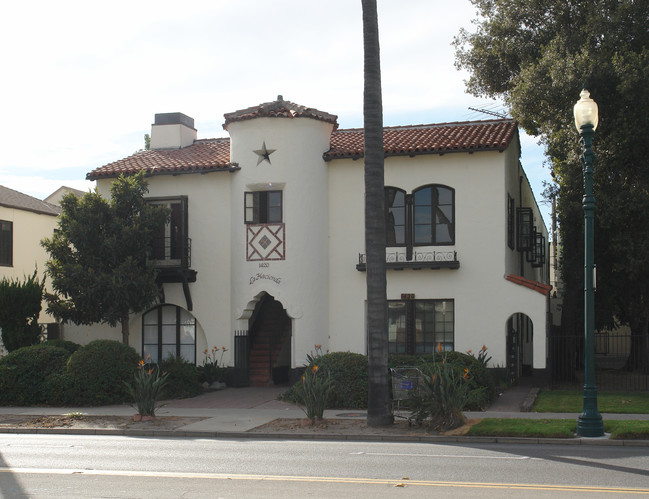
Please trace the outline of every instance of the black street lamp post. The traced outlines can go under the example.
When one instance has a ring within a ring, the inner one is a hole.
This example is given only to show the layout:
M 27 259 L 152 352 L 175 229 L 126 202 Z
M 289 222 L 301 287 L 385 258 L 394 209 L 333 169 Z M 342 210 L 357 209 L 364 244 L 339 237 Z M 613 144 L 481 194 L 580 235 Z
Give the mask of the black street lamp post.
M 574 106 L 575 125 L 580 134 L 583 151 L 581 158 L 583 169 L 584 193 L 583 201 L 584 217 L 585 266 L 584 283 L 584 304 L 585 308 L 584 317 L 585 352 L 583 410 L 578 418 L 577 429 L 577 435 L 584 437 L 600 437 L 604 435 L 603 421 L 597 407 L 597 392 L 595 380 L 594 293 L 594 222 L 595 200 L 593 192 L 593 175 L 595 155 L 592 150 L 592 139 L 598 123 L 598 106 L 590 97 L 590 93 L 584 89 L 580 95 L 580 99 Z

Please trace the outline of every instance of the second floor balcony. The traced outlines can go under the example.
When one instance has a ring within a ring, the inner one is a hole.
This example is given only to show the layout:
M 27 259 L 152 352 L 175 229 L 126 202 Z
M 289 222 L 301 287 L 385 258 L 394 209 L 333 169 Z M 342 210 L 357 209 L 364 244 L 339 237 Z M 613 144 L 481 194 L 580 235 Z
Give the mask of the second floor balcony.
M 158 237 L 154 239 L 153 247 L 149 261 L 157 268 L 174 268 L 187 269 L 191 267 L 191 239 L 187 237 Z
M 397 270 L 412 269 L 431 269 L 435 270 L 442 269 L 457 269 L 461 266 L 457 256 L 457 251 L 413 251 L 412 256 L 409 260 L 405 251 L 386 251 L 386 265 L 387 269 Z M 356 268 L 359 271 L 366 271 L 366 254 L 359 254 L 359 259 Z

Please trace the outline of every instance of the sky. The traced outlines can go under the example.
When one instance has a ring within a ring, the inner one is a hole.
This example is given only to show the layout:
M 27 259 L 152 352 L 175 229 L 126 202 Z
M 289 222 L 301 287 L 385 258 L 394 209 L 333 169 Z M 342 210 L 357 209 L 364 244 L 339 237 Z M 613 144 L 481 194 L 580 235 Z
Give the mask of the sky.
M 142 149 L 156 113 L 181 112 L 194 118 L 199 138 L 224 137 L 223 114 L 273 100 L 279 95 L 292 102 L 337 115 L 340 128 L 362 127 L 363 65 L 361 1 L 357 0 L 197 0 L 190 2 L 159 0 L 114 0 L 107 2 L 37 0 L 29 2 L 9 2 L 0 19 L 0 142 L 4 147 L 0 163 L 0 185 L 43 199 L 63 185 L 86 191 L 95 185 L 84 178 L 89 171 Z M 455 69 L 453 39 L 462 27 L 472 30 L 475 10 L 468 0 L 378 0 L 384 126 L 461 121 L 492 118 L 471 108 L 503 112 L 502 104 L 465 93 L 466 73 Z M 543 182 L 551 180 L 537 139 L 521 134 L 522 161 L 547 226 L 550 222 L 548 205 L 542 200 Z

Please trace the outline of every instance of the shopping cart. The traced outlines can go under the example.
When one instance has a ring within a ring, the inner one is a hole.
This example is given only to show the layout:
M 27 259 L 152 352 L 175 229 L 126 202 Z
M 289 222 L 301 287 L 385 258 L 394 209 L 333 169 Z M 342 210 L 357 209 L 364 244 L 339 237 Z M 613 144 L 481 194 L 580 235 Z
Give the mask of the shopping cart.
M 399 417 L 410 420 L 408 416 L 401 414 L 408 409 L 408 401 L 415 395 L 419 385 L 424 382 L 424 375 L 417 367 L 400 367 L 390 369 L 392 381 L 392 409 L 394 417 Z

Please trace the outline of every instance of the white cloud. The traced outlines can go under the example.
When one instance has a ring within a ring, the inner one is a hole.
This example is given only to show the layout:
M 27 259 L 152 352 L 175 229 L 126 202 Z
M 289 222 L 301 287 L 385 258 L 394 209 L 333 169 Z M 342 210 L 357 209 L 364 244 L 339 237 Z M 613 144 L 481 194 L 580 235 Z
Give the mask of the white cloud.
M 95 182 L 72 178 L 55 179 L 38 176 L 20 176 L 0 173 L 0 184 L 11 189 L 30 195 L 39 199 L 43 199 L 53 193 L 62 186 L 66 186 L 86 192 L 95 188 Z
M 309 1 L 299 0 L 199 0 L 189 3 L 164 0 L 115 0 L 108 3 L 38 0 L 31 2 L 12 2 L 4 7 L 0 25 L 0 64 L 3 69 L 0 135 L 4 147 L 0 167 L 0 182 L 13 188 L 19 182 L 28 194 L 44 193 L 46 183 L 56 189 L 62 184 L 83 183 L 87 171 L 130 154 L 141 147 L 156 113 L 178 111 L 195 118 L 200 138 L 222 136 L 223 114 L 273 99 L 281 93 L 286 99 L 338 115 L 341 127 L 362 126 L 363 64 L 361 4 L 354 0 Z M 464 93 L 463 74 L 455 70 L 452 40 L 462 26 L 469 28 L 474 9 L 468 0 L 381 0 L 379 8 L 385 124 L 467 120 L 468 106 L 481 102 Z

